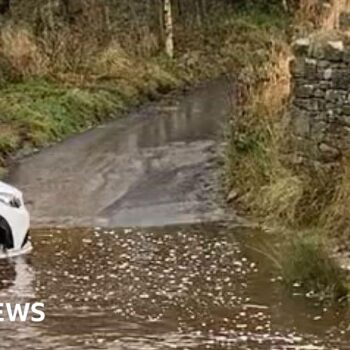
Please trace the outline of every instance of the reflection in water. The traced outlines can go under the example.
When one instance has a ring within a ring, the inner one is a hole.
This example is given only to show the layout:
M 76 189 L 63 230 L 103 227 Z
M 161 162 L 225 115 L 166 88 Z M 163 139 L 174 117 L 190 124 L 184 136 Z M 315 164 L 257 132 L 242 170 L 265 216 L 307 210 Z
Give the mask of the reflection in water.
M 63 231 L 43 231 L 34 233 L 34 253 L 29 257 L 0 262 L 2 287 L 1 298 L 4 302 L 26 302 L 39 301 L 45 303 L 46 319 L 42 324 L 0 324 L 2 348 L 45 349 L 235 349 L 346 349 L 350 337 L 346 333 L 348 317 L 343 310 L 329 310 L 301 296 L 289 297 L 279 283 L 273 280 L 266 261 L 247 247 L 256 245 L 256 240 L 247 233 L 235 235 L 219 225 L 207 225 L 141 230 L 105 230 L 67 232 Z
M 15 264 L 13 262 L 2 259 L 1 261 L 0 259 L 0 293 L 3 293 L 4 289 L 5 290 L 7 294 L 7 289 L 11 287 L 14 283 L 16 276 Z
M 64 224 L 74 226 L 91 227 L 100 225 L 109 227 L 137 225 L 159 226 L 203 221 L 222 220 L 226 218 L 224 210 L 211 197 L 216 195 L 215 191 L 204 191 L 201 187 L 210 186 L 216 183 L 217 156 L 215 152 L 222 133 L 221 125 L 232 111 L 229 102 L 232 82 L 228 79 L 220 79 L 200 86 L 182 97 L 165 99 L 159 102 L 145 106 L 129 114 L 127 118 L 109 123 L 67 140 L 32 157 L 22 160 L 14 166 L 9 175 L 9 181 L 24 191 L 24 195 L 32 204 L 30 208 L 32 221 L 37 226 L 50 227 Z
M 15 302 L 19 303 L 23 301 L 25 302 L 36 295 L 33 287 L 34 273 L 33 269 L 30 263 L 30 256 L 23 256 L 21 257 L 13 258 L 8 260 L 4 259 L 0 259 L 0 297 L 2 300 L 2 302 Z
M 10 303 L 12 307 L 17 304 L 33 303 L 37 301 L 35 298 L 36 292 L 34 286 L 34 281 L 35 277 L 33 268 L 29 256 L 12 258 L 7 260 L 4 259 L 0 260 L 0 299 L 1 303 Z M 6 320 L 0 323 L 1 349 L 15 349 L 19 348 L 37 349 L 41 348 L 34 344 L 40 344 L 40 330 L 29 323 L 24 323 L 19 321 L 11 322 L 8 320 L 6 308 L 0 308 L 3 312 L 1 316 Z

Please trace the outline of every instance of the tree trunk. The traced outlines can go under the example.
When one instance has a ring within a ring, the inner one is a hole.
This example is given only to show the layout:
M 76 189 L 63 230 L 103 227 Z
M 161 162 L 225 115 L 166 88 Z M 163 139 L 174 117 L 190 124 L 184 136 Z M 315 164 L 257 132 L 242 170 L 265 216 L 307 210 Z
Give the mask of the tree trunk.
M 164 15 L 164 9 L 163 0 L 155 0 L 157 1 L 156 4 L 158 20 L 159 36 L 159 43 L 162 43 L 162 46 L 165 41 L 165 34 Z
M 171 0 L 164 0 L 164 13 L 165 33 L 165 50 L 167 55 L 171 58 L 173 58 L 174 54 L 174 41 L 173 26 L 172 11 L 171 4 Z

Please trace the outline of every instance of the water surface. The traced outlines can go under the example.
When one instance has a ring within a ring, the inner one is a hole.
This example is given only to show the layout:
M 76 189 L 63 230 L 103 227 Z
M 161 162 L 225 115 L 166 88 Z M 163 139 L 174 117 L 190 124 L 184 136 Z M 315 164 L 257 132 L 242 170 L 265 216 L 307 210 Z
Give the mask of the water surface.
M 264 239 L 259 233 L 235 232 L 219 224 L 208 224 L 151 229 L 87 230 L 68 231 L 52 230 L 34 232 L 33 237 L 35 248 L 33 254 L 8 261 L 1 260 L 1 300 L 5 302 L 18 302 L 37 301 L 44 302 L 46 307 L 46 320 L 42 323 L 0 323 L 1 349 L 136 349 L 140 350 L 163 349 L 349 349 L 348 318 L 346 310 L 339 307 L 330 309 L 300 295 L 297 287 L 293 298 L 287 293 L 279 281 L 274 279 L 270 263 L 250 247 L 259 247 Z
M 158 102 L 141 107 L 128 115 L 79 135 L 74 136 L 57 145 L 43 150 L 38 154 L 21 160 L 13 166 L 7 180 L 22 190 L 30 209 L 33 225 L 43 227 L 92 227 L 97 225 L 106 227 L 127 226 L 160 226 L 172 224 L 203 222 L 221 220 L 228 217 L 224 209 L 217 200 L 219 159 L 220 155 L 217 149 L 222 139 L 222 126 L 231 112 L 231 101 L 233 97 L 233 83 L 226 79 L 220 79 L 199 86 L 184 95 L 170 96 Z

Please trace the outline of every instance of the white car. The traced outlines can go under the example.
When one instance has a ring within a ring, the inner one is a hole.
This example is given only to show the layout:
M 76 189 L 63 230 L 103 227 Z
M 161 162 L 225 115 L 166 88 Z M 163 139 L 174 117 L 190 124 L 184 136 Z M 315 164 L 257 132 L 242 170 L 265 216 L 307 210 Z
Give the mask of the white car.
M 28 212 L 24 204 L 22 192 L 12 186 L 0 181 L 0 258 L 14 256 L 27 253 L 31 251 L 32 247 L 29 237 L 30 217 Z

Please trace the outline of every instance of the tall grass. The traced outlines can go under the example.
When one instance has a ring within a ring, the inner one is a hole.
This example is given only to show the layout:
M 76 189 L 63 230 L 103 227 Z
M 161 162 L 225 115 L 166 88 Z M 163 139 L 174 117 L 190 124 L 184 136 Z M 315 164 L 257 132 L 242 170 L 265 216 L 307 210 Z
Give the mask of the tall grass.
M 320 221 L 330 239 L 336 242 L 339 249 L 343 251 L 348 249 L 348 241 L 350 237 L 350 218 L 349 214 L 350 200 L 350 160 L 349 155 L 345 155 L 342 166 L 337 176 L 332 178 L 335 184 L 333 194 L 329 201 L 327 206 L 322 213 Z
M 272 45 L 271 49 L 266 51 L 268 58 L 263 66 L 253 65 L 248 81 L 243 79 L 242 83 L 245 93 L 241 99 L 242 105 L 239 112 L 234 113 L 230 131 L 228 135 L 226 158 L 226 170 L 229 189 L 241 194 L 236 205 L 240 205 L 245 212 L 260 222 L 262 227 L 279 235 L 283 245 L 276 254 L 275 249 L 269 246 L 266 256 L 273 255 L 277 266 L 287 285 L 291 286 L 296 282 L 300 283 L 306 292 L 313 292 L 323 299 L 337 300 L 346 298 L 348 292 L 346 278 L 339 265 L 332 255 L 332 239 L 340 232 L 347 232 L 346 237 L 349 237 L 349 221 L 347 213 L 350 203 L 350 169 L 347 161 L 343 165 L 343 171 L 339 173 L 331 173 L 318 168 L 301 166 L 296 162 L 294 141 L 290 134 L 288 112 L 289 88 L 289 75 L 288 62 L 290 55 L 287 45 Z M 257 82 L 253 77 L 259 77 Z
M 345 273 L 339 266 L 338 262 L 333 258 L 329 256 L 329 251 L 326 243 L 323 239 L 323 233 L 312 230 L 300 232 L 287 241 L 288 243 L 283 246 L 279 256 L 281 274 L 288 286 L 300 285 L 309 295 L 313 295 L 323 300 L 343 301 L 347 299 L 348 289 Z
M 24 78 L 41 75 L 44 75 L 48 73 L 48 59 L 39 48 L 32 33 L 28 29 L 20 27 L 15 28 L 11 25 L 6 25 L 1 31 L 1 55 L 8 63 L 11 67 L 15 75 L 14 78 Z
M 287 170 L 283 165 L 280 157 L 284 130 L 280 117 L 283 113 L 289 93 L 289 71 L 286 63 L 290 54 L 288 47 L 281 41 L 265 51 L 265 62 L 259 63 L 252 60 L 247 73 L 244 69 L 242 73 L 239 101 L 241 105 L 239 109 L 233 116 L 232 127 L 228 136 L 228 145 L 226 159 L 229 187 L 240 187 L 246 195 L 246 201 L 251 202 L 253 197 L 257 197 L 263 188 L 266 192 L 266 186 L 270 185 L 273 178 L 279 178 L 282 173 L 286 174 Z

